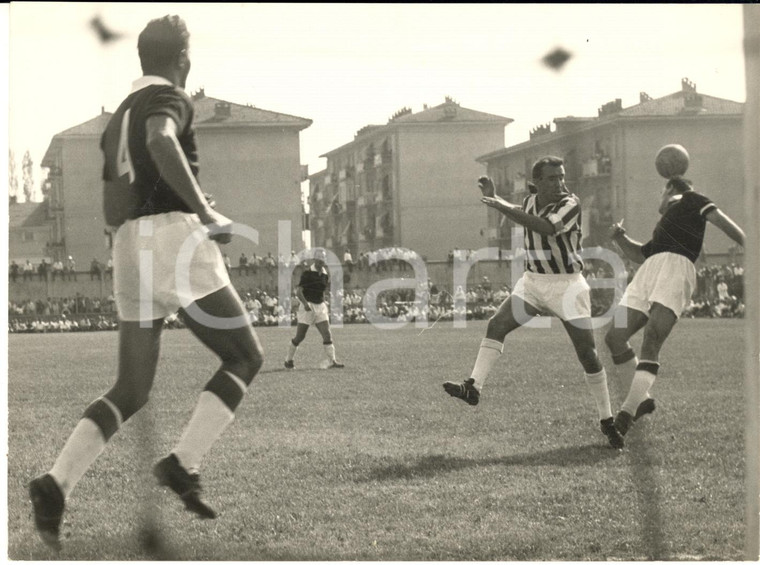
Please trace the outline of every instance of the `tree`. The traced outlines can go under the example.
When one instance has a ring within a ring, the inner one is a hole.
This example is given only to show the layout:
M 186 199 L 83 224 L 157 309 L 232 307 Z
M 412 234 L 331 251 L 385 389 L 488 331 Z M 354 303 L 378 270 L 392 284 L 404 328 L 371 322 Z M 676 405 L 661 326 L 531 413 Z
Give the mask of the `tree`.
M 22 163 L 23 189 L 26 201 L 31 201 L 34 193 L 33 172 L 33 162 L 29 150 L 27 150 L 24 155 Z
M 12 204 L 16 203 L 18 196 L 18 181 L 16 169 L 15 156 L 13 150 L 9 149 L 8 169 L 9 177 L 9 203 Z

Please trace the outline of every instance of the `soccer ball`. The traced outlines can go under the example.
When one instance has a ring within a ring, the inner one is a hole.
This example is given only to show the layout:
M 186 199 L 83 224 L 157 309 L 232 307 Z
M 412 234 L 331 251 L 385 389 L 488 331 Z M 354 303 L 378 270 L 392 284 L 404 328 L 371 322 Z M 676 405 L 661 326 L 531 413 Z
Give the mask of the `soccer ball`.
M 685 174 L 690 162 L 689 154 L 683 146 L 676 144 L 669 144 L 661 148 L 656 155 L 655 166 L 658 173 L 664 178 L 668 179 Z

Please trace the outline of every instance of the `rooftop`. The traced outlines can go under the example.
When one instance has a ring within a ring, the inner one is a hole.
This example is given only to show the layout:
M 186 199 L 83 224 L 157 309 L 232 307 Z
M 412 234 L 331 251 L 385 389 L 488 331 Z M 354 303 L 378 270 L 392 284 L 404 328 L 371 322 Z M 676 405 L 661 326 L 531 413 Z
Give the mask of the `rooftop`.
M 290 127 L 296 127 L 300 130 L 307 128 L 312 124 L 312 120 L 272 111 L 261 109 L 251 105 L 244 105 L 206 96 L 202 89 L 192 95 L 195 107 L 195 125 L 199 127 L 221 125 L 248 126 L 268 126 L 272 125 Z M 101 109 L 101 114 L 96 117 L 58 133 L 55 137 L 86 136 L 99 136 L 104 130 L 113 113 Z
M 9 204 L 9 229 L 20 228 L 38 227 L 46 225 L 47 221 L 47 204 L 44 202 L 26 202 L 22 203 Z

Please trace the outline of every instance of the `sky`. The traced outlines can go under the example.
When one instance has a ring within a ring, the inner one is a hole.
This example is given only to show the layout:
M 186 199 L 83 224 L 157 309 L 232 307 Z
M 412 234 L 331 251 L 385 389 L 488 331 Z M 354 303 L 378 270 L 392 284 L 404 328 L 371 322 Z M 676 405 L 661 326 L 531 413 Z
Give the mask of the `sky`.
M 186 88 L 191 93 L 202 87 L 208 96 L 314 120 L 301 134 L 301 160 L 313 174 L 327 166 L 321 155 L 353 140 L 355 132 L 366 124 L 385 124 L 397 110 L 407 106 L 414 112 L 443 103 L 447 95 L 465 107 L 514 119 L 505 130 L 505 147 L 527 140 L 531 129 L 561 116 L 595 116 L 602 104 L 621 97 L 624 107 L 637 104 L 641 90 L 656 98 L 680 90 L 682 76 L 695 83 L 699 92 L 742 102 L 746 99 L 742 38 L 742 6 L 738 4 L 615 5 L 579 4 L 336 4 L 32 3 L 20 2 L 9 5 L 9 146 L 15 153 L 18 170 L 25 150 L 31 151 L 37 184 L 44 177 L 39 165 L 54 134 L 115 109 L 141 73 L 136 48 L 137 36 L 151 18 L 177 13 L 188 22 L 192 67 Z M 122 38 L 102 45 L 88 22 L 97 15 Z M 559 46 L 573 55 L 558 72 L 541 64 L 542 57 Z

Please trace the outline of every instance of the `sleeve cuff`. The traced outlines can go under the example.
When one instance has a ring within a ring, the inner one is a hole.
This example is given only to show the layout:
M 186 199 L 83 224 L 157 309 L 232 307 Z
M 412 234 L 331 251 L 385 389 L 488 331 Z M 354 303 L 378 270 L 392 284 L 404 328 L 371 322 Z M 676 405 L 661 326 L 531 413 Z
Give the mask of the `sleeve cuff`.
M 717 209 L 717 207 L 714 203 L 710 202 L 704 206 L 700 209 L 700 216 L 704 216 L 711 211 L 715 209 Z
M 561 217 L 558 214 L 555 213 L 547 215 L 546 218 L 554 227 L 555 233 L 561 232 L 564 227 Z

